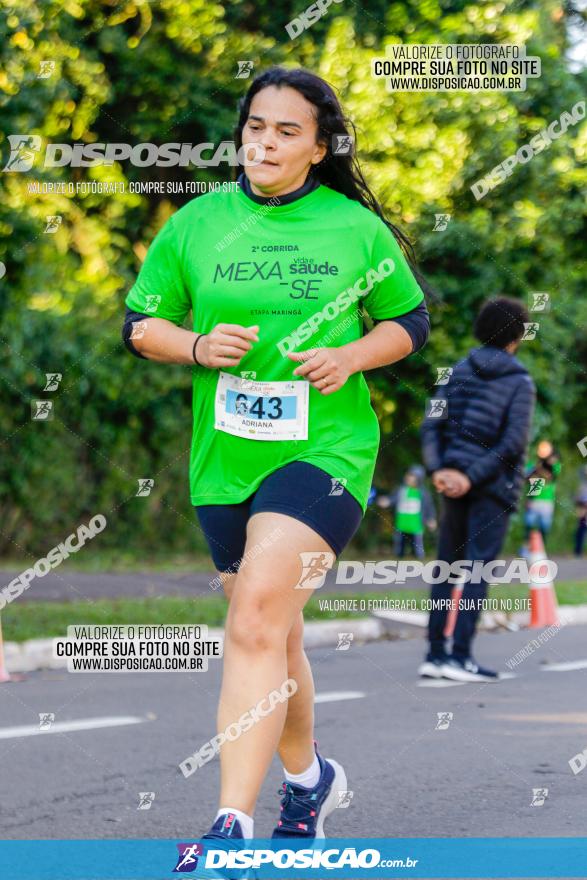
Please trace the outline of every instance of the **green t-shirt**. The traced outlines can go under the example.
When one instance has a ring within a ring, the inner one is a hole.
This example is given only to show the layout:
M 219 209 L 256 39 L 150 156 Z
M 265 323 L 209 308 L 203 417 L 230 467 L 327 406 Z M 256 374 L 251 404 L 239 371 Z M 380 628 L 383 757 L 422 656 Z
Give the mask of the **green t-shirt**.
M 397 531 L 409 534 L 420 534 L 424 532 L 424 527 L 422 513 L 422 493 L 419 488 L 405 485 L 399 488 L 396 507 L 395 522 L 395 527 Z
M 556 496 L 556 478 L 560 475 L 561 467 L 561 462 L 555 461 L 552 466 L 552 478 L 549 480 L 545 478 L 544 485 L 529 497 L 530 501 L 540 500 L 541 501 L 550 501 L 554 504 Z M 530 460 L 527 465 L 527 470 L 530 474 L 536 466 L 536 462 Z
M 285 355 L 286 350 L 302 351 L 315 347 L 337 347 L 361 338 L 363 331 L 362 306 L 375 319 L 393 318 L 412 310 L 424 299 L 422 293 L 392 233 L 376 214 L 324 185 L 288 204 L 275 206 L 255 203 L 241 189 L 207 194 L 191 201 L 171 217 L 153 240 L 137 280 L 125 299 L 128 308 L 182 324 L 191 309 L 193 331 L 208 333 L 220 322 L 259 326 L 259 339 L 236 367 L 221 367 L 223 372 L 262 381 L 308 381 L 292 374 L 298 364 Z M 311 463 L 343 483 L 365 511 L 379 444 L 379 427 L 363 373 L 353 374 L 341 389 L 327 396 L 310 386 L 308 408 L 308 437 L 304 440 L 260 440 L 234 435 L 215 428 L 215 401 L 219 370 L 193 366 L 193 430 L 190 461 L 190 492 L 193 505 L 238 503 L 249 497 L 269 474 L 295 459 Z

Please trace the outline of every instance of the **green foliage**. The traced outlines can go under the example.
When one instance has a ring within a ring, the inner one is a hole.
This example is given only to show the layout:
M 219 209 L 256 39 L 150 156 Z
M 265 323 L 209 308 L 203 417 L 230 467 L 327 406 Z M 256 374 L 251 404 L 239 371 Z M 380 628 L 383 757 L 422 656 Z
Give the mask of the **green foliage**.
M 6 161 L 9 134 L 30 133 L 55 142 L 217 142 L 231 138 L 237 102 L 249 83 L 235 77 L 238 60 L 253 60 L 255 73 L 273 63 L 310 66 L 336 86 L 359 134 L 359 154 L 368 179 L 393 220 L 414 238 L 421 268 L 435 290 L 432 339 L 423 353 L 369 376 L 383 433 L 377 481 L 389 485 L 418 455 L 418 426 L 439 367 L 462 357 L 472 343 L 471 320 L 483 299 L 498 292 L 524 298 L 534 289 L 551 292 L 553 311 L 542 317 L 538 339 L 524 344 L 521 355 L 537 382 L 539 398 L 535 429 L 568 450 L 569 467 L 582 463 L 575 444 L 587 431 L 577 418 L 585 399 L 587 299 L 583 264 L 586 125 L 576 126 L 477 203 L 468 187 L 583 97 L 585 75 L 571 72 L 566 61 L 568 22 L 578 18 L 573 5 L 546 0 L 471 3 L 446 0 L 331 5 L 322 19 L 292 42 L 283 27 L 308 4 L 193 0 L 106 4 L 92 0 L 0 0 L 0 151 Z M 127 354 L 119 340 L 123 301 L 153 234 L 186 197 L 32 195 L 27 189 L 29 181 L 224 179 L 228 170 L 137 169 L 126 163 L 110 167 L 34 170 L 28 174 L 0 173 L 0 259 L 7 267 L 0 285 L 1 355 L 0 554 L 36 557 L 69 534 L 79 522 L 100 510 L 117 522 L 99 537 L 103 549 L 146 554 L 163 538 L 170 552 L 202 551 L 205 547 L 189 503 L 187 475 L 191 421 L 190 369 L 140 362 Z M 397 42 L 521 42 L 542 59 L 542 75 L 523 93 L 390 93 L 370 73 L 370 60 Z M 46 372 L 61 372 L 64 380 L 54 398 L 54 419 L 45 423 L 30 420 L 30 401 L 50 396 L 42 391 Z M 148 498 L 136 498 L 137 479 L 154 477 L 156 486 Z M 63 223 L 55 235 L 43 234 L 47 215 L 61 214 Z M 446 232 L 433 232 L 435 212 L 453 215 Z M 53 60 L 55 73 L 39 79 L 40 64 Z

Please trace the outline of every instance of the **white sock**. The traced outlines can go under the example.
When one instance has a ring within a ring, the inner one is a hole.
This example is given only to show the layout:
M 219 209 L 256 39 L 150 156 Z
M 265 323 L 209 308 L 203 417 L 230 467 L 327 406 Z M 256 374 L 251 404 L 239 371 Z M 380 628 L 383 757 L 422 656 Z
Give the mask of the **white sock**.
M 284 772 L 286 781 L 292 784 L 312 789 L 315 788 L 319 781 L 321 773 L 320 766 L 317 756 L 315 754 L 313 762 L 307 770 L 299 774 L 293 774 L 289 772 L 284 767 Z
M 239 810 L 231 807 L 224 807 L 219 809 L 219 810 L 214 821 L 216 822 L 221 816 L 228 814 L 234 814 L 241 826 L 244 838 L 251 839 L 253 838 L 254 821 L 253 818 Z

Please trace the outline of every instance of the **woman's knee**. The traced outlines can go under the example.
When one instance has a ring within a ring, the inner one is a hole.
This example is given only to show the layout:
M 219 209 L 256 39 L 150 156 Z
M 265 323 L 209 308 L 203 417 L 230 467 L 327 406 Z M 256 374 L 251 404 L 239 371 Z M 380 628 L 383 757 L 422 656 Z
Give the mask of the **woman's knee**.
M 257 654 L 264 651 L 285 651 L 288 634 L 291 624 L 281 604 L 271 600 L 263 590 L 250 591 L 243 595 L 237 587 L 233 594 L 226 623 L 226 638 L 242 650 Z

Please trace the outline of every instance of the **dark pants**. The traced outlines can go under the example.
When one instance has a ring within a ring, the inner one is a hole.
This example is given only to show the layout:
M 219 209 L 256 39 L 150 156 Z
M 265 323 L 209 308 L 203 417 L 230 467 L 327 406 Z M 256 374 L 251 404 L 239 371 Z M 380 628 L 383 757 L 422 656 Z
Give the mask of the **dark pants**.
M 406 547 L 409 543 L 416 558 L 421 559 L 424 557 L 423 533 L 408 533 L 397 531 L 395 533 L 395 551 L 398 558 L 403 558 L 406 551 Z
M 578 519 L 577 528 L 575 535 L 574 550 L 575 555 L 579 557 L 582 556 L 584 540 L 587 534 L 587 516 L 583 516 Z
M 506 535 L 511 508 L 505 508 L 503 504 L 489 497 L 467 495 L 457 499 L 444 498 L 439 535 L 438 560 L 450 563 L 460 560 L 479 560 L 487 562 L 498 558 Z M 483 581 L 475 584 L 464 583 L 462 599 L 475 606 L 469 610 L 459 610 L 453 637 L 453 655 L 462 659 L 471 656 L 471 647 L 482 602 L 487 593 L 487 583 Z M 446 651 L 444 632 L 449 609 L 432 609 L 429 620 L 429 630 L 430 652 L 438 657 Z M 446 600 L 451 598 L 454 584 L 445 581 L 431 586 L 431 600 Z

